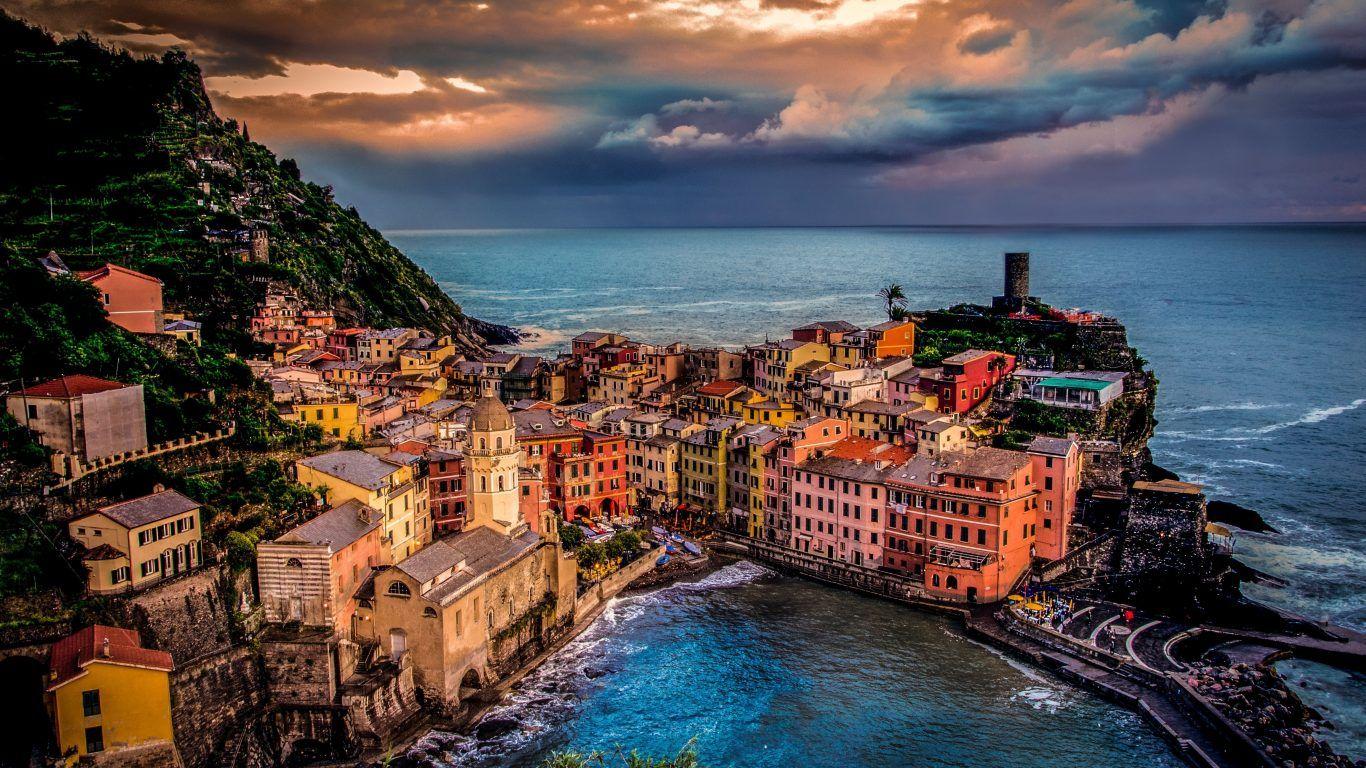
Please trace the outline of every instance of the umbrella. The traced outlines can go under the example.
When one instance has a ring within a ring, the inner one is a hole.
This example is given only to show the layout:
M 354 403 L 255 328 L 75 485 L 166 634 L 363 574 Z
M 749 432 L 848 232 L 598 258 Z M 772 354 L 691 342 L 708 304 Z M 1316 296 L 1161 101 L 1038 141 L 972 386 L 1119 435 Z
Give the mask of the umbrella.
M 1037 611 L 1043 610 L 1046 607 L 1042 604 L 1037 602 L 1028 602 L 1023 606 L 1026 610 Z
M 1007 599 L 1012 603 L 1018 603 L 1024 601 L 1024 597 L 1018 594 L 1010 594 Z

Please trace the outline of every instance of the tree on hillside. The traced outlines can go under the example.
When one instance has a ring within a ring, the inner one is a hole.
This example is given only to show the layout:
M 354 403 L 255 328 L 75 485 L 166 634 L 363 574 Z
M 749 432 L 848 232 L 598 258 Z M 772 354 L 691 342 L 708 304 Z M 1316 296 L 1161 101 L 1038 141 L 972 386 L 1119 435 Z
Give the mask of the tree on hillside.
M 897 283 L 890 283 L 878 291 L 878 295 L 884 302 L 886 306 L 886 311 L 889 319 L 898 319 L 899 315 L 904 316 L 906 301 L 906 296 L 901 285 Z

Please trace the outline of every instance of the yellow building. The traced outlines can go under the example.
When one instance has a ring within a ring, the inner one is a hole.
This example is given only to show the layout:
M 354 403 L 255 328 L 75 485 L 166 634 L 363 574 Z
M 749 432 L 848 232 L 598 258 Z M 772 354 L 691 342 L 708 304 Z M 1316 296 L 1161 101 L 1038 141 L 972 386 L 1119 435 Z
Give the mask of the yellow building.
M 347 500 L 355 500 L 382 513 L 384 517 L 384 539 L 390 548 L 391 559 L 396 562 L 411 555 L 432 539 L 432 529 L 428 491 L 425 482 L 416 478 L 412 466 L 398 463 L 356 449 L 323 454 L 296 461 L 297 478 L 300 483 L 315 489 L 325 489 L 327 503 L 335 507 Z
M 791 389 L 796 369 L 803 364 L 814 361 L 821 362 L 830 362 L 831 351 L 829 346 L 820 343 L 788 339 L 782 341 L 769 343 L 762 348 L 764 356 L 763 364 L 755 369 L 755 383 L 757 388 L 770 398 L 783 401 L 793 400 Z
M 702 430 L 683 438 L 680 448 L 680 472 L 682 501 L 702 511 L 725 515 L 728 501 L 727 488 L 727 476 L 728 440 L 731 433 L 743 423 L 738 419 L 719 416 L 707 422 Z
M 339 439 L 349 439 L 360 440 L 365 437 L 365 427 L 360 405 L 356 400 L 336 398 L 323 402 L 299 403 L 282 408 L 280 414 L 283 420 L 304 425 L 317 425 L 322 431 L 324 435 Z
M 456 355 L 456 349 L 450 336 L 432 337 L 424 337 L 413 338 L 405 343 L 397 355 L 400 374 L 421 373 L 436 373 L 443 361 Z
M 760 538 L 765 521 L 766 477 L 767 473 L 765 456 L 775 449 L 784 433 L 781 429 L 773 426 L 748 424 L 736 429 L 732 434 L 730 442 L 729 471 L 731 509 L 745 511 L 746 533 L 753 538 Z
M 744 404 L 741 410 L 741 417 L 746 423 L 779 427 L 783 427 L 798 419 L 798 412 L 795 404 L 790 402 L 781 402 L 773 400 L 760 400 L 760 401 Z
M 67 526 L 71 538 L 84 546 L 87 551 L 84 561 L 89 571 L 87 588 L 96 593 L 107 593 L 139 588 L 198 567 L 201 561 L 201 541 L 198 503 L 173 490 L 165 490 L 158 486 L 152 494 L 107 506 L 71 521 Z
M 96 765 L 124 750 L 136 748 L 146 764 L 173 765 L 178 763 L 173 741 L 169 679 L 173 664 L 170 653 L 143 648 L 137 632 L 95 624 L 57 642 L 52 649 L 47 690 L 58 748 L 68 766 L 80 760 L 92 760 Z

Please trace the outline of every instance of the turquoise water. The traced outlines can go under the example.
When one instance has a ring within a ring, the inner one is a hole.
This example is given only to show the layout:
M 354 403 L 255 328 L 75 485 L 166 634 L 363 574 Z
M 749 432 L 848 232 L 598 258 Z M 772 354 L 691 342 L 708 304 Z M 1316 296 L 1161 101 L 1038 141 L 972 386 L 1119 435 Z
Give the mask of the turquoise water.
M 389 234 L 472 315 L 540 332 L 527 349 L 556 350 L 583 329 L 618 330 L 644 340 L 737 345 L 780 336 L 811 319 L 879 320 L 878 286 L 900 281 L 915 308 L 984 301 L 1000 291 L 1002 251 L 1032 251 L 1032 292 L 1057 306 L 1081 306 L 1118 316 L 1161 379 L 1154 453 L 1157 462 L 1207 487 L 1208 494 L 1259 509 L 1281 534 L 1238 536 L 1242 559 L 1291 583 L 1286 589 L 1248 588 L 1250 595 L 1302 614 L 1361 628 L 1366 625 L 1366 433 L 1366 227 L 1285 228 L 952 228 L 480 231 Z M 1154 734 L 1128 713 L 1014 665 L 954 634 L 945 622 L 890 605 L 797 581 L 757 581 L 742 572 L 728 589 L 680 589 L 626 602 L 533 677 L 506 705 L 523 727 L 459 755 L 456 765 L 530 764 L 557 748 L 639 747 L 659 755 L 694 739 L 711 765 L 768 766 L 1004 765 L 1009 766 L 1174 765 L 1174 760 Z M 1359 703 L 1365 688 L 1358 677 L 1288 670 L 1338 700 Z M 1361 744 L 1359 724 L 1347 717 L 1343 749 Z
M 704 580 L 616 600 L 596 623 L 528 678 L 491 716 L 517 719 L 520 728 L 500 737 L 472 742 L 452 756 L 454 766 L 533 766 L 558 749 L 610 752 L 620 746 L 655 755 L 671 755 L 693 740 L 706 765 L 756 768 L 885 766 L 1047 766 L 1054 768 L 1127 765 L 1164 768 L 1182 765 L 1136 716 L 1005 659 L 951 631 L 949 622 L 895 605 L 797 579 L 776 577 L 747 562 L 721 569 Z

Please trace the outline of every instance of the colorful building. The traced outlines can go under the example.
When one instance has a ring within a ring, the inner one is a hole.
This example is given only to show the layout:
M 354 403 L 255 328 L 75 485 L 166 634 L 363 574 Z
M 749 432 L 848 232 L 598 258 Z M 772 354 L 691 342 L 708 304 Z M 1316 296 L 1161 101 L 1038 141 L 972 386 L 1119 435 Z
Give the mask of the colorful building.
M 938 398 L 940 410 L 946 413 L 964 413 L 971 410 L 988 398 L 996 384 L 1008 377 L 1015 368 L 1015 356 L 999 352 L 979 350 L 970 350 L 944 359 L 941 368 L 921 370 L 918 382 L 921 391 L 933 394 Z
M 103 594 L 141 588 L 198 567 L 202 560 L 201 543 L 200 504 L 173 490 L 165 490 L 158 486 L 152 494 L 99 508 L 68 523 L 68 535 L 87 549 L 83 559 L 88 571 L 88 588 L 94 593 Z
M 328 503 L 336 506 L 353 499 L 383 514 L 383 539 L 389 548 L 391 560 L 397 562 L 412 554 L 432 539 L 433 534 L 426 480 L 417 478 L 414 467 L 358 450 L 344 450 L 302 459 L 295 463 L 298 482 L 323 493 Z
M 1030 454 L 987 447 L 941 455 L 935 459 L 918 457 L 891 471 L 886 477 L 890 504 L 887 511 L 884 567 L 922 576 L 927 590 L 932 596 L 969 602 L 995 602 L 1004 598 L 1031 564 L 1037 531 L 1039 502 Z
M 174 665 L 170 653 L 144 648 L 136 631 L 94 624 L 54 643 L 50 656 L 48 694 L 58 749 L 68 766 L 85 759 L 97 763 L 112 759 L 117 764 L 119 752 L 137 749 L 146 764 L 177 764 L 172 726 L 169 675 Z
M 728 441 L 730 434 L 743 423 L 737 418 L 718 417 L 707 421 L 702 430 L 683 438 L 680 453 L 680 473 L 683 503 L 690 505 L 699 512 L 719 517 L 727 513 L 727 489 Z
M 298 622 L 307 626 L 323 626 L 350 633 L 357 605 L 353 595 L 376 566 L 388 563 L 389 550 L 383 543 L 382 514 L 352 498 L 272 540 L 257 545 L 257 574 L 265 621 L 277 623 Z
M 883 562 L 887 505 L 886 475 L 889 469 L 910 459 L 913 453 L 907 448 L 865 438 L 849 437 L 835 444 L 818 456 L 796 465 L 793 477 L 791 503 L 793 541 L 797 550 L 856 565 L 879 568 Z
M 1077 492 L 1079 488 L 1083 461 L 1077 440 L 1039 436 L 1031 442 L 1027 451 L 1033 464 L 1034 479 L 1039 491 L 1040 507 L 1038 513 L 1039 527 L 1035 545 L 1035 556 L 1051 560 L 1062 558 L 1069 550 L 1069 530 L 1076 507 Z
M 808 362 L 827 362 L 831 360 L 830 349 L 827 345 L 811 341 L 788 339 L 767 344 L 762 347 L 763 358 L 762 365 L 758 365 L 754 372 L 755 387 L 763 394 L 772 399 L 789 401 L 793 399 L 792 385 L 797 367 Z
M 159 279 L 124 267 L 108 263 L 97 269 L 78 273 L 79 278 L 95 287 L 101 304 L 107 314 L 110 322 L 134 333 L 159 334 L 164 332 L 165 324 L 163 308 L 162 283 Z

